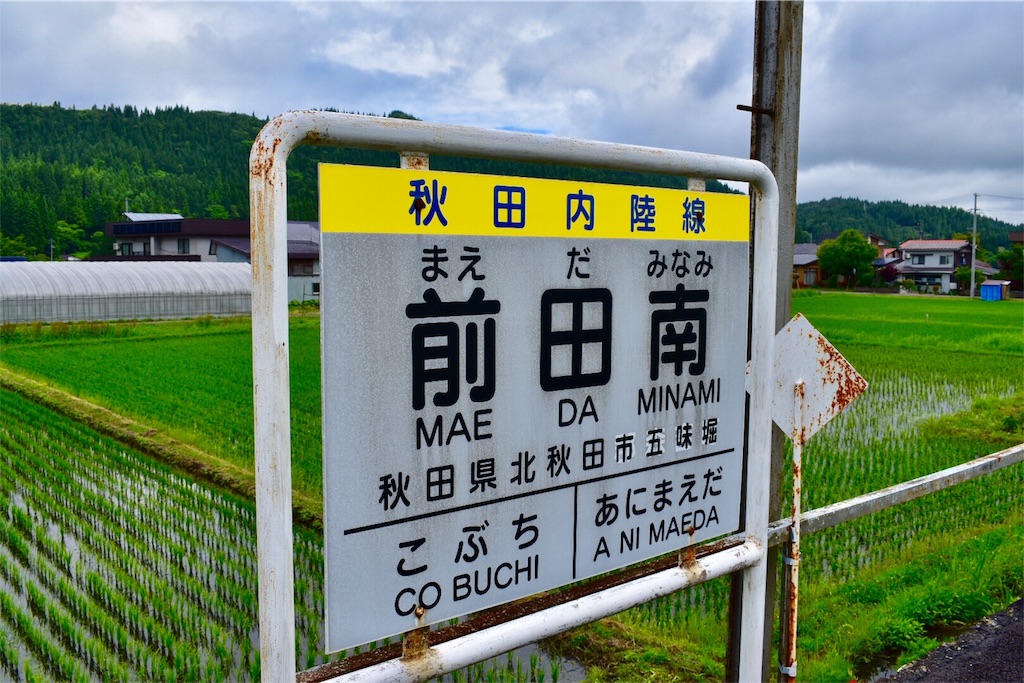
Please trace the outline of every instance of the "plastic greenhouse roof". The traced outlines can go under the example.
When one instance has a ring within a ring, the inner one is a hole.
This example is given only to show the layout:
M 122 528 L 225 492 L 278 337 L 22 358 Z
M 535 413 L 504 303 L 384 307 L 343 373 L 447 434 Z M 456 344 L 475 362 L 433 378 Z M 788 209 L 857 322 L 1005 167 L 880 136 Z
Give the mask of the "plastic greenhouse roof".
M 44 298 L 121 297 L 137 295 L 159 295 L 164 296 L 210 294 L 250 294 L 252 288 L 251 265 L 244 263 L 160 262 L 2 262 L 0 266 L 0 301 Z

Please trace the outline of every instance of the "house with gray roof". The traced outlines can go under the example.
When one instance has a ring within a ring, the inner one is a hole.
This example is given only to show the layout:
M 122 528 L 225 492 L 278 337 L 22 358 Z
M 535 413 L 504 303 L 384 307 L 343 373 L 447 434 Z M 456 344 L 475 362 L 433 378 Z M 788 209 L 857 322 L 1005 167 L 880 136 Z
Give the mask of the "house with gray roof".
M 817 250 L 820 245 L 812 243 L 799 243 L 794 245 L 793 266 L 793 287 L 798 288 L 818 286 L 822 280 L 818 263 Z
M 288 283 L 288 301 L 303 301 L 320 298 L 320 235 L 319 224 L 315 222 L 287 221 Z M 211 238 L 210 252 L 218 262 L 240 262 L 251 263 L 251 241 L 249 237 L 224 236 Z
M 184 218 L 178 214 L 158 214 L 124 213 L 126 220 L 109 223 L 105 226 L 106 232 L 114 241 L 114 254 L 94 256 L 91 260 L 105 260 L 122 262 L 191 261 L 210 263 L 251 263 L 250 223 L 248 219 L 224 219 Z M 288 299 L 302 301 L 319 299 L 320 279 L 320 231 L 318 222 L 289 221 L 287 225 L 288 233 Z
M 957 290 L 957 284 L 954 276 L 956 269 L 971 264 L 972 258 L 970 243 L 964 240 L 908 240 L 900 245 L 900 253 L 904 261 L 895 266 L 903 279 L 912 279 L 919 288 L 938 288 L 938 292 L 945 293 Z

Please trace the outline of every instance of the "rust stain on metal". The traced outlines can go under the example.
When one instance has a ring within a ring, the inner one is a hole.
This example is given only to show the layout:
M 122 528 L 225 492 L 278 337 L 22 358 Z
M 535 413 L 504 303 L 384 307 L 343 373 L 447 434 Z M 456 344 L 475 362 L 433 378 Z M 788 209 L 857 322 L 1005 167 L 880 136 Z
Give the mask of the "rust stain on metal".
M 430 650 L 427 634 L 429 633 L 429 628 L 425 626 L 410 631 L 405 634 L 402 643 L 402 658 L 406 660 L 418 659 L 427 656 Z M 421 616 L 417 613 L 417 621 L 422 621 Z M 417 612 L 423 609 L 418 607 Z
M 836 394 L 831 407 L 834 415 L 839 413 L 854 401 L 867 387 L 867 383 L 834 347 L 824 337 L 818 336 L 817 344 L 823 357 L 819 359 L 823 372 L 825 382 L 836 387 Z
M 798 584 L 793 583 L 788 587 L 787 620 L 786 627 L 787 631 L 786 636 L 787 644 L 786 642 L 785 665 L 787 669 L 792 670 L 796 662 L 797 605 L 798 601 Z M 779 680 L 786 681 L 795 681 L 796 677 L 792 676 L 787 673 L 782 673 Z
M 251 220 L 252 246 L 253 250 L 252 259 L 253 266 L 252 273 L 254 290 L 258 290 L 263 278 L 273 276 L 273 263 L 269 257 L 270 245 L 270 236 L 267 230 L 257 230 L 258 226 L 264 228 L 268 222 L 268 214 L 273 204 L 273 194 L 275 190 L 271 178 L 274 168 L 277 151 L 283 139 L 280 133 L 281 121 L 276 119 L 270 124 L 277 132 L 269 144 L 262 134 L 258 135 L 255 141 L 250 166 L 251 177 L 263 183 L 262 189 L 265 195 L 256 205 Z
M 743 541 L 730 537 L 706 544 L 702 545 L 698 548 L 698 556 L 705 556 L 717 553 L 731 548 L 743 546 Z
M 416 154 L 402 154 L 402 167 L 411 170 L 429 170 L 429 157 Z
M 805 444 L 809 438 L 808 428 L 805 422 L 801 419 L 796 421 L 795 427 L 799 430 L 793 436 L 794 444 L 801 445 Z M 794 396 L 801 406 L 801 412 L 803 406 L 806 394 L 806 385 L 804 381 L 800 380 L 794 386 Z
M 440 673 L 442 666 L 437 655 L 430 647 L 427 637 L 429 631 L 429 627 L 420 627 L 406 634 L 403 643 L 403 649 L 402 660 L 408 671 L 418 680 L 428 680 L 435 677 Z
M 250 170 L 252 177 L 258 177 L 267 178 L 274 167 L 274 161 L 278 148 L 284 139 L 279 135 L 275 135 L 272 141 L 272 145 L 268 147 L 267 143 L 262 136 L 258 136 L 254 144 L 257 150 L 254 161 Z M 279 128 L 279 122 L 274 122 Z
M 707 570 L 696 563 L 696 557 L 690 563 L 684 562 L 679 568 L 689 576 L 692 583 L 697 583 L 701 582 L 707 578 Z

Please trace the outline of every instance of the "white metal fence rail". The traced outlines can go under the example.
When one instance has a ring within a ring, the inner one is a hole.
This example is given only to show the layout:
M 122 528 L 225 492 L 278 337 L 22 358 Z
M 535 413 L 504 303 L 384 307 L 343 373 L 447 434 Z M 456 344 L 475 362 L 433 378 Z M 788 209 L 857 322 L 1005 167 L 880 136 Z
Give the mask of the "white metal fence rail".
M 905 482 L 803 513 L 801 517 L 802 534 L 822 531 L 959 484 L 973 480 L 1024 461 L 1024 443 L 974 460 Z M 676 590 L 716 578 L 734 569 L 722 572 L 721 553 L 709 556 L 712 561 L 695 558 L 691 564 L 665 569 L 665 560 L 648 563 L 649 573 L 642 585 L 651 592 L 650 600 L 668 593 L 665 588 Z M 303 683 L 335 683 L 378 680 L 399 681 L 425 680 L 426 670 L 404 668 L 397 659 L 357 669 L 347 666 L 343 660 L 304 673 L 299 677 Z M 492 643 L 487 631 L 483 631 L 479 649 L 472 649 L 456 641 L 436 645 L 431 649 L 438 653 L 437 664 L 457 664 L 465 666 L 479 660 L 465 660 L 466 654 L 471 651 L 485 659 L 529 643 L 508 640 Z M 578 621 L 581 603 L 593 601 L 610 615 L 626 608 L 618 606 L 619 586 L 551 608 L 552 622 L 564 622 L 567 628 L 593 620 Z M 742 547 L 746 536 L 742 533 L 729 536 L 694 550 L 694 556 L 724 548 L 735 548 L 737 563 L 747 561 Z M 769 527 L 768 544 L 774 546 L 788 543 L 792 519 L 774 521 Z M 536 615 L 508 622 L 515 626 Z M 484 646 L 499 647 L 492 652 Z

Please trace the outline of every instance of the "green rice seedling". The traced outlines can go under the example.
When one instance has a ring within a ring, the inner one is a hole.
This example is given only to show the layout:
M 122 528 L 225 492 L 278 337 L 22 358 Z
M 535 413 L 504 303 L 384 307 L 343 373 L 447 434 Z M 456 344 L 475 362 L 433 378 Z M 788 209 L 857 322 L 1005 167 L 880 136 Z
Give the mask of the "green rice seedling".
M 129 601 L 123 609 L 115 609 L 115 612 L 119 612 L 126 621 L 131 623 L 134 618 L 138 617 L 138 612 Z M 109 559 L 115 560 L 118 567 L 125 570 L 131 566 L 125 563 L 122 557 L 108 547 L 104 549 L 103 555 Z M 123 543 L 119 543 L 117 550 L 123 553 L 130 550 L 129 546 Z M 114 585 L 126 584 L 132 581 L 129 579 L 119 579 Z M 110 597 L 105 595 L 100 598 L 105 601 L 108 605 L 112 604 Z M 133 646 L 128 649 L 137 653 L 141 651 L 140 646 Z M 129 656 L 133 658 L 138 658 L 144 656 L 140 654 L 130 655 Z M 150 627 L 146 626 L 144 630 L 148 632 Z M 133 630 L 138 631 L 140 627 L 136 626 Z M 108 575 L 113 578 L 113 574 L 110 574 L 108 569 Z
M 5 617 L 11 621 L 23 641 L 32 651 L 38 661 L 54 676 L 67 680 L 87 680 L 87 676 L 78 663 L 66 655 L 47 631 L 39 627 L 33 618 L 20 609 L 4 595 L 0 593 L 0 607 Z
M 26 683 L 50 683 L 46 678 L 37 673 L 35 669 L 30 664 L 26 663 L 24 669 L 25 679 Z
M 259 657 L 255 656 L 250 659 L 248 670 L 250 680 L 255 681 L 260 680 L 261 676 L 260 675 L 261 670 Z
M 31 560 L 29 545 L 15 529 L 4 521 L 0 520 L 0 541 L 7 547 L 14 557 L 25 565 L 30 564 Z
M 10 634 L 0 621 L 0 674 L 5 674 L 9 680 L 17 680 L 21 663 L 21 656 L 13 635 Z

